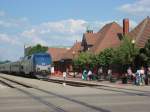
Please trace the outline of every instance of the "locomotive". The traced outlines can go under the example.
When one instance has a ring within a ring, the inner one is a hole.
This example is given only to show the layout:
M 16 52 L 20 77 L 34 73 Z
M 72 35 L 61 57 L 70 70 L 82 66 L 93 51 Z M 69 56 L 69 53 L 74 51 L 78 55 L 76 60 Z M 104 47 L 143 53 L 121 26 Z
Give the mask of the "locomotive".
M 44 78 L 48 78 L 49 74 L 50 76 L 51 70 L 52 60 L 51 55 L 50 55 L 47 53 L 37 53 L 33 54 L 29 56 L 27 56 L 20 60 L 15 62 L 6 63 L 4 64 L 0 64 L 0 72 L 15 74 L 21 75 L 23 74 L 25 76 L 32 77 L 41 78 L 39 79 Z

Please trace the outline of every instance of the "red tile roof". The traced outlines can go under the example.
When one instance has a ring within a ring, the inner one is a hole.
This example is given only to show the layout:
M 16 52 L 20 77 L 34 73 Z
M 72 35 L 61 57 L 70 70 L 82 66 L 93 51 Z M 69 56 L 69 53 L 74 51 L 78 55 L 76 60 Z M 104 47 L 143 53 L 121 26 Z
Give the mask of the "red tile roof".
M 80 52 L 82 48 L 81 46 L 81 42 L 76 42 L 72 47 L 72 48 L 65 53 L 64 52 L 63 59 L 72 59 L 77 56 L 78 56 L 78 55 Z
M 83 36 L 82 43 L 84 39 L 88 45 L 92 45 L 94 46 L 89 49 L 89 51 L 93 53 L 99 53 L 103 50 L 107 48 L 118 47 L 121 43 L 120 39 L 123 33 L 123 28 L 115 22 L 111 22 L 113 23 L 106 24 L 101 30 L 96 33 L 85 33 Z M 136 45 L 139 47 L 144 47 L 144 46 L 148 39 L 150 39 L 150 19 L 149 17 L 145 19 L 138 25 L 138 26 L 129 33 L 128 32 L 128 36 L 133 38 L 134 40 L 135 38 Z M 56 61 L 63 59 L 72 59 L 78 55 L 82 49 L 81 42 L 76 42 L 71 49 L 67 50 L 66 48 L 49 48 L 48 52 L 52 55 L 53 60 Z M 73 53 L 74 51 L 74 55 Z
M 97 38 L 97 33 L 84 33 L 83 38 L 84 41 L 86 41 L 87 45 L 94 45 L 97 39 L 96 36 Z
M 146 42 L 147 42 L 148 39 L 150 39 L 150 18 L 148 17 L 145 19 L 136 27 L 128 34 L 129 37 L 135 40 L 135 43 L 138 47 L 143 48 L 144 47 Z
M 47 52 L 52 56 L 52 60 L 53 62 L 58 61 L 62 59 L 64 53 L 65 53 L 70 49 L 64 48 L 49 48 Z
M 106 24 L 97 34 L 97 39 L 95 45 L 89 50 L 92 52 L 97 54 L 98 53 L 107 48 L 110 48 L 119 46 L 121 41 L 120 40 L 119 36 L 123 35 L 122 34 L 122 27 L 117 24 L 116 22 L 111 22 L 113 23 Z

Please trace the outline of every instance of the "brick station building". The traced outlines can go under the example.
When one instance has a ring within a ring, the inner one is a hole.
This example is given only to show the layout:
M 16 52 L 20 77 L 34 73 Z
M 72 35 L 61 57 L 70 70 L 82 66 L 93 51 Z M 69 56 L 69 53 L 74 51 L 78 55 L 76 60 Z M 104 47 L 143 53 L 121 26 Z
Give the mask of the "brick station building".
M 114 22 L 109 23 L 105 25 L 97 32 L 96 33 L 91 30 L 89 30 L 85 33 L 83 34 L 82 41 L 80 42 L 75 42 L 75 43 L 70 49 L 60 48 L 49 48 L 48 52 L 52 55 L 52 58 L 56 68 L 54 69 L 57 71 L 63 72 L 64 71 L 67 69 L 69 69 L 69 71 L 72 71 L 72 62 L 73 58 L 77 57 L 80 52 L 83 52 L 88 51 L 92 53 L 97 54 L 107 48 L 112 48 L 120 46 L 121 42 L 122 36 L 125 35 L 130 38 L 131 38 L 135 41 L 135 45 L 140 48 L 142 48 L 144 47 L 146 42 L 150 39 L 150 18 L 148 17 L 141 22 L 141 23 L 136 26 L 133 30 L 129 31 L 129 19 L 124 19 L 123 22 L 123 27 L 121 27 L 118 23 Z
M 62 58 L 64 54 L 65 53 L 70 49 L 68 48 L 50 48 L 49 47 L 48 52 L 52 57 L 53 64 L 55 71 L 56 74 L 61 74 L 62 72 L 63 70 L 64 72 L 65 67 L 64 69 L 63 64 Z

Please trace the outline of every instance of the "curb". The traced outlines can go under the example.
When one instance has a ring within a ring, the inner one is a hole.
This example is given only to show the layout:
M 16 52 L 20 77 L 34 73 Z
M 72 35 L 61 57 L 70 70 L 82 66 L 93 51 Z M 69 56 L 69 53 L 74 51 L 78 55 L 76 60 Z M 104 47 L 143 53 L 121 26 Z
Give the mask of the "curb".
M 49 79 L 48 80 L 48 81 L 53 82 L 60 83 L 64 83 L 64 82 L 68 84 L 77 84 L 87 86 L 99 86 L 110 87 L 114 87 L 112 86 L 108 85 L 110 86 L 103 84 L 90 82 L 77 81 L 71 80 L 67 80 L 59 79 L 51 78 Z

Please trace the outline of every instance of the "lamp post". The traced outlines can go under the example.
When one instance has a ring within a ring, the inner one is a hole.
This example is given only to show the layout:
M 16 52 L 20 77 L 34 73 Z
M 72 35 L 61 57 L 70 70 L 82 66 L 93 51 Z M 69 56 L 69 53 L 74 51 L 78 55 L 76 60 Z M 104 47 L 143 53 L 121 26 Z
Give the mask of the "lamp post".
M 73 50 L 72 54 L 73 56 L 73 61 L 75 56 L 75 51 Z M 74 67 L 73 70 L 73 77 L 75 77 Z M 72 64 L 73 64 L 73 63 L 72 62 Z M 72 65 L 72 67 L 73 67 L 73 66 Z
M 132 45 L 132 50 L 134 54 L 134 50 L 135 40 L 134 39 L 131 41 Z
M 134 39 L 131 41 L 132 45 L 136 44 L 135 43 L 135 40 Z
M 135 40 L 134 39 L 131 41 L 132 45 L 132 54 L 134 54 L 134 52 Z M 134 70 L 134 61 L 132 56 L 132 66 Z

